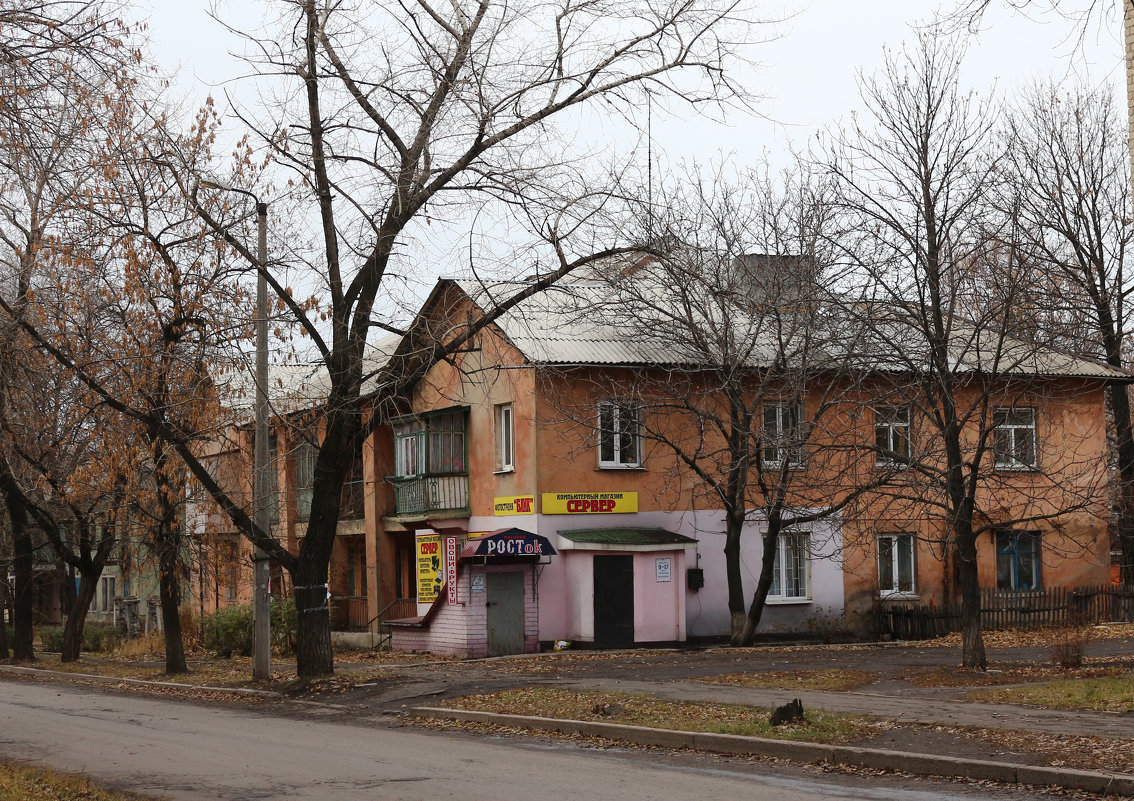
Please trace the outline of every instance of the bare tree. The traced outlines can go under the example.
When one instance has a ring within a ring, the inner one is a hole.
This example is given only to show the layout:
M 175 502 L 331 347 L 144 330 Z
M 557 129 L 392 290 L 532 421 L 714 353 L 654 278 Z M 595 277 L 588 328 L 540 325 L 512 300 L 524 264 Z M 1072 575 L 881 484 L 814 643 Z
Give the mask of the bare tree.
M 400 252 L 429 218 L 448 216 L 496 199 L 534 225 L 550 244 L 550 264 L 535 281 L 454 338 L 405 348 L 381 379 L 378 399 L 398 396 L 422 377 L 431 365 L 462 348 L 471 336 L 512 306 L 611 247 L 571 246 L 582 221 L 607 199 L 603 191 L 592 191 L 586 212 L 565 212 L 565 185 L 580 185 L 580 173 L 565 162 L 554 122 L 601 101 L 626 107 L 652 88 L 696 104 L 729 102 L 743 95 L 725 73 L 740 41 L 752 41 L 753 12 L 731 0 L 662 5 L 617 2 L 507 5 L 484 0 L 470 6 L 380 3 L 364 10 L 311 0 L 286 4 L 279 35 L 254 40 L 260 74 L 297 78 L 297 96 L 265 103 L 261 117 L 244 116 L 277 163 L 290 170 L 296 191 L 319 222 L 319 241 L 303 259 L 327 298 L 316 314 L 293 297 L 279 269 L 263 265 L 269 283 L 327 368 L 329 388 L 322 410 L 322 437 L 314 470 L 313 505 L 299 554 L 290 554 L 250 522 L 190 456 L 192 472 L 247 534 L 292 573 L 299 616 L 298 672 L 305 678 L 333 670 L 326 596 L 327 570 L 338 521 L 342 482 L 362 441 L 382 419 L 382 409 L 364 421 L 362 395 L 369 329 L 393 327 L 384 316 L 402 267 Z M 206 219 L 253 263 L 253 253 L 218 218 L 205 212 Z
M 1097 535 L 1096 515 L 1106 473 L 1096 461 L 1082 455 L 1095 431 L 1046 454 L 1038 454 L 1037 421 L 1047 405 L 1058 408 L 1077 392 L 1101 392 L 1102 382 L 1116 374 L 1056 353 L 1031 338 L 1040 330 L 1027 319 L 1040 271 L 1021 248 L 1016 217 L 998 214 L 988 201 L 1004 159 L 993 136 L 995 119 L 990 106 L 960 92 L 956 81 L 963 51 L 953 42 L 925 34 L 915 50 L 889 56 L 883 75 L 865 82 L 864 95 L 873 123 L 856 122 L 826 163 L 841 187 L 841 204 L 848 216 L 839 239 L 864 291 L 859 302 L 848 306 L 869 330 L 866 347 L 879 374 L 889 380 L 892 395 L 908 407 L 909 468 L 884 490 L 898 514 L 926 521 L 925 537 L 938 538 L 961 603 L 964 665 L 983 670 L 986 661 L 981 632 L 977 545 L 981 533 L 1008 531 L 1045 520 L 1055 527 L 1070 525 L 1076 513 L 1088 519 L 1085 530 Z
M 1128 367 L 1129 359 L 1125 344 L 1132 312 L 1130 298 L 1134 283 L 1125 271 L 1125 256 L 1133 238 L 1128 144 L 1123 122 L 1109 93 L 1085 91 L 1065 92 L 1045 85 L 1028 94 L 1010 119 L 1007 158 L 1011 178 L 1001 203 L 1019 215 L 1029 257 L 1039 263 L 1050 278 L 1044 300 L 1056 326 L 1063 325 L 1072 329 L 1064 334 L 1068 347 L 1120 369 Z M 1108 388 L 1113 458 L 1116 471 L 1114 514 L 1123 583 L 1134 584 L 1134 429 L 1127 386 L 1115 383 Z
M 853 322 L 840 312 L 836 297 L 823 288 L 835 284 L 825 230 L 833 209 L 821 180 L 797 175 L 778 176 L 785 186 L 776 188 L 772 179 L 752 173 L 737 181 L 692 177 L 678 181 L 641 225 L 654 243 L 638 265 L 603 275 L 608 285 L 590 292 L 582 313 L 597 327 L 598 336 L 639 343 L 646 360 L 637 370 L 570 371 L 563 387 L 591 384 L 594 397 L 619 399 L 622 420 L 594 419 L 592 403 L 581 410 L 560 399 L 560 411 L 590 441 L 611 442 L 631 431 L 642 439 L 654 467 L 668 464 L 666 486 L 692 492 L 673 492 L 679 502 L 723 512 L 725 565 L 732 644 L 751 645 L 773 585 L 781 536 L 833 516 L 885 480 L 885 473 L 859 470 L 860 432 L 845 424 L 847 406 L 858 404 L 862 374 L 848 360 L 858 353 Z M 743 534 L 757 525 L 762 536 L 760 573 L 751 598 L 746 600 L 741 553 Z M 832 542 L 825 555 L 837 556 L 842 543 Z

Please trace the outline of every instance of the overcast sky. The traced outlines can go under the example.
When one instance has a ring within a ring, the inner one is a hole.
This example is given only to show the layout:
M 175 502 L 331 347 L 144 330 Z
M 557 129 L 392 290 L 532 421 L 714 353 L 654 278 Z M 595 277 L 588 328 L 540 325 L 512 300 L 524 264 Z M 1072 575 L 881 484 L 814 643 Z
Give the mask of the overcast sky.
M 880 69 L 885 46 L 897 50 L 914 39 L 912 26 L 929 20 L 942 0 L 787 0 L 769 5 L 768 15 L 785 19 L 768 34 L 775 39 L 754 48 L 761 67 L 741 77 L 751 91 L 765 98 L 752 115 L 733 114 L 725 124 L 692 117 L 674 118 L 656 112 L 653 127 L 655 176 L 693 161 L 705 164 L 727 159 L 738 169 L 766 159 L 776 166 L 790 163 L 790 149 L 805 150 L 810 136 L 859 109 L 857 75 Z M 995 0 L 981 35 L 972 41 L 962 75 L 971 88 L 1009 98 L 1015 89 L 1041 78 L 1117 86 L 1123 77 L 1119 19 L 1086 31 L 1080 48 L 1074 24 L 1053 15 L 1035 14 L 1029 17 L 998 8 L 1008 0 Z M 208 0 L 139 0 L 151 3 L 149 19 L 154 52 L 165 70 L 179 69 L 179 90 L 186 95 L 187 109 L 196 108 L 209 93 L 221 103 L 227 90 L 247 104 L 253 101 L 233 79 L 247 70 L 229 51 L 242 51 L 244 43 L 207 15 Z M 461 270 L 469 258 L 461 251 L 468 239 L 468 227 L 457 218 L 429 230 L 428 241 L 415 241 L 417 265 L 433 264 L 441 275 Z M 231 27 L 246 30 L 255 28 L 270 3 L 265 0 L 217 0 L 216 13 Z M 587 137 L 625 152 L 635 148 L 635 132 L 624 124 L 596 122 L 605 128 Z M 410 295 L 422 294 L 432 282 L 431 270 L 415 271 L 417 284 Z M 241 126 L 230 122 L 227 133 L 235 138 Z
M 736 115 L 725 125 L 670 119 L 655 119 L 654 141 L 675 163 L 691 152 L 703 158 L 715 153 L 734 154 L 744 161 L 769 151 L 774 156 L 858 107 L 856 77 L 859 71 L 872 72 L 881 65 L 884 47 L 897 48 L 912 38 L 910 26 L 929 19 L 942 0 L 793 0 L 769 5 L 769 15 L 786 19 L 776 30 L 781 36 L 755 50 L 762 67 L 744 78 L 751 88 L 767 99 L 758 107 L 764 118 Z M 1084 47 L 1077 49 L 1073 23 L 1051 14 L 1022 14 L 996 9 L 988 14 L 985 29 L 973 43 L 965 67 L 966 80 L 981 92 L 993 87 L 1005 97 L 1016 87 L 1040 77 L 1087 81 L 1094 85 L 1120 80 L 1122 49 L 1118 20 L 1087 30 Z M 242 72 L 242 65 L 227 54 L 243 44 L 207 15 L 208 0 L 151 0 L 149 18 L 155 54 L 167 69 L 179 68 L 180 85 L 196 104 L 210 92 L 220 99 L 225 88 L 240 91 L 227 82 Z M 256 23 L 265 6 L 263 0 L 220 1 L 217 14 L 236 28 Z

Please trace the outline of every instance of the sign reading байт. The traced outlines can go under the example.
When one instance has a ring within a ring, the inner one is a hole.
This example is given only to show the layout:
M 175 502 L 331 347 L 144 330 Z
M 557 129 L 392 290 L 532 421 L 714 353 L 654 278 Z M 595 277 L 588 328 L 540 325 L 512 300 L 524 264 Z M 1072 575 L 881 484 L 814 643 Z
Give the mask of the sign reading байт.
M 418 535 L 416 542 L 417 554 L 417 561 L 418 601 L 424 603 L 432 603 L 438 596 L 442 582 L 442 536 L 434 534 L 429 535 Z
M 494 515 L 499 516 L 506 516 L 528 514 L 534 513 L 534 496 L 530 495 L 522 496 L 494 497 Z
M 542 513 L 547 514 L 584 514 L 607 513 L 636 513 L 638 509 L 638 492 L 576 492 L 574 493 L 542 493 Z

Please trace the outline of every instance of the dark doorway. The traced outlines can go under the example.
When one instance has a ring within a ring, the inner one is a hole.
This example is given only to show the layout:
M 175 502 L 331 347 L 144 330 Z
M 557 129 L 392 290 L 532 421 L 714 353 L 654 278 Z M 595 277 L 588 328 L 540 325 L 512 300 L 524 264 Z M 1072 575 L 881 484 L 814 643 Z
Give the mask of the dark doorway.
M 633 647 L 635 640 L 634 633 L 634 594 L 633 555 L 595 555 L 593 559 L 594 597 L 594 646 L 600 648 Z
M 488 572 L 486 576 L 487 656 L 497 656 L 524 652 L 525 641 L 524 618 L 525 574 L 521 572 Z

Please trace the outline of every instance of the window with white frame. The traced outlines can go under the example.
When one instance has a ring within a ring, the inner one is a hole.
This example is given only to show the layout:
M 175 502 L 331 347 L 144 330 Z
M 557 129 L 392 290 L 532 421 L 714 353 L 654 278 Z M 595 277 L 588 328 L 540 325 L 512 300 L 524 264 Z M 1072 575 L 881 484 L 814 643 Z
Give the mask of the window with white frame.
M 296 512 L 298 521 L 309 521 L 313 494 L 315 465 L 318 454 L 318 448 L 314 443 L 304 439 L 299 442 L 294 451 L 295 477 Z
M 1037 444 L 1035 409 L 1026 407 L 1008 407 L 993 409 L 993 448 L 996 467 L 1002 469 L 1033 469 L 1036 465 Z
M 499 472 L 509 472 L 514 470 L 514 424 L 513 407 L 510 403 L 495 406 L 494 422 L 495 426 L 495 446 L 496 454 L 495 469 Z
M 915 539 L 912 534 L 902 533 L 881 535 L 878 538 L 878 577 L 879 591 L 881 596 L 898 595 L 916 595 Z
M 796 531 L 785 531 L 778 535 L 773 567 L 773 582 L 768 596 L 769 600 L 789 601 L 796 600 L 805 600 L 810 598 L 810 536 L 808 532 Z
M 876 459 L 878 465 L 906 464 L 911 454 L 910 441 L 910 410 L 908 406 L 876 406 L 874 410 L 875 419 Z
M 601 402 L 598 412 L 599 438 L 599 466 L 603 468 L 626 468 L 639 467 L 641 463 L 641 445 L 639 416 L 640 412 L 637 406 L 624 402 Z
M 778 467 L 785 462 L 792 468 L 802 465 L 801 426 L 801 411 L 799 402 L 788 403 L 765 404 L 763 408 L 763 460 L 767 466 Z
M 401 478 L 414 477 L 425 474 L 424 456 L 425 452 L 425 427 L 419 420 L 411 420 L 397 423 L 393 426 L 395 467 L 395 476 Z

